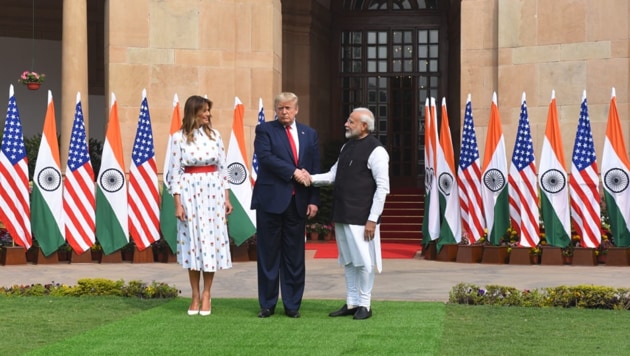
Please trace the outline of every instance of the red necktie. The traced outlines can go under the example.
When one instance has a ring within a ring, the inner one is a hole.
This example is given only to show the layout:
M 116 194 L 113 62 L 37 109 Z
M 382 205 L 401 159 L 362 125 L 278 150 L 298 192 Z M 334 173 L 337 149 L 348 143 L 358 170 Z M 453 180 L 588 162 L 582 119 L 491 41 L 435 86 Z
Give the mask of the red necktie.
M 291 126 L 286 126 L 286 131 L 288 138 L 292 151 L 294 159 L 296 166 L 298 165 L 298 159 L 296 146 L 291 133 Z

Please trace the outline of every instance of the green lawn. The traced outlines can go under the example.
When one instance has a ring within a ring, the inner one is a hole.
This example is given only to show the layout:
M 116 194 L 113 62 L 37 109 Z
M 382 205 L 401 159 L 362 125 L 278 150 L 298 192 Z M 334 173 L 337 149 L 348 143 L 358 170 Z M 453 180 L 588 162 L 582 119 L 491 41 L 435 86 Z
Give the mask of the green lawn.
M 250 299 L 213 299 L 213 315 L 206 317 L 185 315 L 190 299 L 154 300 L 108 297 L 0 297 L 1 354 L 12 355 L 249 355 L 531 355 L 591 355 L 595 354 L 626 355 L 630 345 L 626 329 L 630 316 L 624 311 L 448 305 L 428 302 L 373 302 L 374 316 L 369 320 L 355 321 L 351 317 L 331 318 L 326 314 L 339 307 L 339 301 L 323 300 L 307 300 L 303 301 L 301 319 L 286 318 L 280 305 L 277 314 L 267 319 L 257 319 L 257 301 Z

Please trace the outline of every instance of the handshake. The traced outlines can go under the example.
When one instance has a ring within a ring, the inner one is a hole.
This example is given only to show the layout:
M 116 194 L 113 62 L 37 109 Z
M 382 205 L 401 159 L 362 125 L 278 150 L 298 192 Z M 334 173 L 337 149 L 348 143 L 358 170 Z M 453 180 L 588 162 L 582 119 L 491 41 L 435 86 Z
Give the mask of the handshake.
M 303 169 L 296 169 L 293 175 L 293 178 L 299 183 L 307 187 L 311 185 L 312 181 L 310 173 L 307 170 Z

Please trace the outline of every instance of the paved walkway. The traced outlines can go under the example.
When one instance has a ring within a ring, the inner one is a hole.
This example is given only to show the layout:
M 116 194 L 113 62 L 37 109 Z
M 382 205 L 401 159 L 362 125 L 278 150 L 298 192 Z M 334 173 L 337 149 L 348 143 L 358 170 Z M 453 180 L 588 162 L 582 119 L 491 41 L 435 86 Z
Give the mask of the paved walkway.
M 519 289 L 530 289 L 555 286 L 584 284 L 617 287 L 630 287 L 630 267 L 611 267 L 603 265 L 592 267 L 570 266 L 530 266 L 471 264 L 449 262 L 427 261 L 418 256 L 414 259 L 384 259 L 383 264 L 383 273 L 376 276 L 373 300 L 448 301 L 449 290 L 459 282 L 473 283 L 479 285 L 496 284 L 515 287 Z M 79 278 L 105 278 L 115 280 L 140 280 L 144 282 L 158 281 L 173 285 L 180 289 L 183 297 L 190 297 L 190 289 L 186 271 L 175 263 L 165 264 L 161 263 L 135 264 L 126 262 L 111 264 L 75 264 L 0 266 L 0 286 L 10 286 L 16 284 L 49 283 L 54 282 L 75 285 Z M 342 301 L 345 297 L 345 286 L 342 269 L 335 259 L 312 259 L 313 251 L 307 251 L 306 299 L 338 299 Z M 256 262 L 235 262 L 232 269 L 217 272 L 213 289 L 213 297 L 222 298 L 236 297 L 245 298 L 257 298 Z

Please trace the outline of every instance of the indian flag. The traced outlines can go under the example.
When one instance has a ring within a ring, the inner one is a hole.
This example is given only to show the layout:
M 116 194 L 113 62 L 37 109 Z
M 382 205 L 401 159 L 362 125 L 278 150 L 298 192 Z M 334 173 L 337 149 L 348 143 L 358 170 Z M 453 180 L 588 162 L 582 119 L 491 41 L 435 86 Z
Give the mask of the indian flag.
M 428 96 L 425 103 L 425 188 L 426 192 L 425 201 L 425 212 L 422 229 L 423 239 L 423 244 L 426 246 L 431 241 L 438 239 L 440 232 L 440 213 L 439 194 L 437 186 L 436 171 L 437 135 L 437 124 L 435 114 L 435 102 L 434 98 L 429 99 Z
M 228 228 L 230 236 L 237 246 L 241 244 L 256 233 L 256 226 L 255 211 L 250 209 L 252 194 L 252 184 L 245 159 L 246 153 L 244 135 L 244 106 L 238 97 L 235 98 L 234 112 L 232 130 L 230 138 L 227 156 L 228 174 L 230 190 L 230 201 L 233 207 L 233 211 L 228 217 Z
M 445 98 L 442 98 L 441 123 L 438 152 L 437 150 L 437 171 L 440 206 L 444 206 L 443 215 L 443 219 L 440 230 L 440 236 L 437 246 L 438 252 L 442 245 L 457 243 L 461 240 L 461 221 L 458 188 L 455 172 L 454 153 Z
M 630 164 L 625 145 L 621 126 L 617 109 L 615 89 L 613 87 L 608 118 L 602 161 L 602 170 L 601 177 L 604 187 L 604 196 L 610 220 L 610 226 L 612 234 L 614 237 L 614 244 L 619 247 L 626 247 L 630 246 L 630 191 L 628 188 L 630 180 Z
M 507 184 L 507 162 L 505 150 L 505 142 L 498 109 L 496 93 L 493 93 L 490 118 L 482 167 L 482 197 L 488 233 L 488 241 L 493 245 L 499 245 L 503 236 L 509 227 L 509 200 Z
M 166 156 L 164 160 L 163 173 L 163 185 L 161 198 L 160 219 L 160 228 L 162 237 L 168 244 L 172 252 L 177 252 L 177 220 L 175 216 L 175 209 L 174 196 L 170 194 L 167 186 L 168 178 L 172 164 L 170 155 L 172 144 L 172 137 L 174 133 L 180 130 L 182 122 L 181 118 L 179 102 L 177 93 L 173 99 L 173 109 L 166 152 Z
M 549 107 L 545 135 L 541 155 L 539 170 L 539 184 L 541 188 L 541 204 L 545 235 L 549 246 L 566 247 L 570 242 L 571 234 L 568 180 L 564 157 L 562 141 L 558 118 L 555 94 L 553 90 Z
M 60 158 L 56 127 L 55 109 L 51 91 L 48 90 L 48 105 L 33 178 L 33 187 L 31 195 L 31 227 L 33 235 L 39 243 L 42 253 L 47 256 L 55 252 L 65 241 L 65 232 L 63 220 L 63 201 L 62 178 L 60 167 Z
M 129 241 L 127 188 L 125 178 L 123 152 L 120 127 L 116 97 L 112 92 L 108 126 L 102 154 L 101 165 L 97 179 L 96 198 L 96 212 L 95 221 L 97 238 L 103 249 L 103 254 L 110 254 L 125 246 Z

